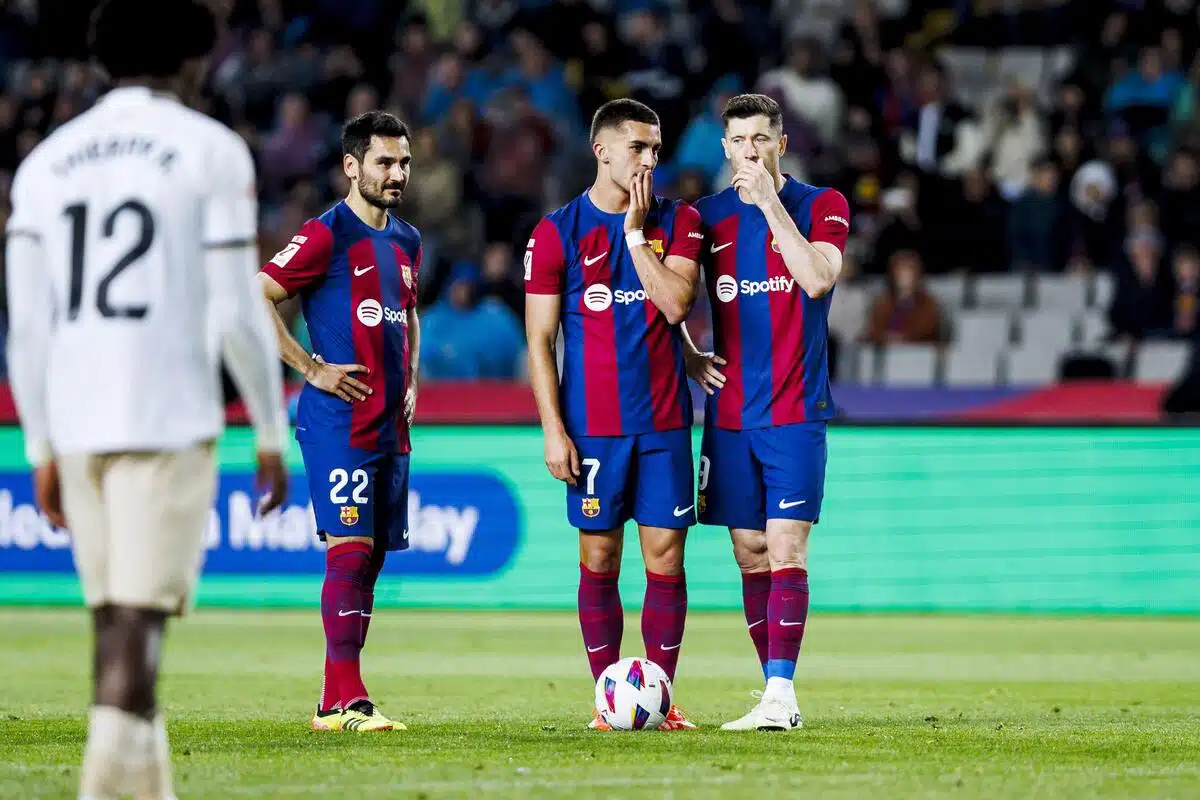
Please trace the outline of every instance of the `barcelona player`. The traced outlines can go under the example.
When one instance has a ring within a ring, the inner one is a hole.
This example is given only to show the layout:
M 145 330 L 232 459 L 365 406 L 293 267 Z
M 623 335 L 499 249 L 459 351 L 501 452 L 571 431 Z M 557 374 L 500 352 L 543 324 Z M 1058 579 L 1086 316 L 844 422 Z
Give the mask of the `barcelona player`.
M 308 381 L 300 397 L 296 433 L 304 460 L 317 527 L 327 546 L 321 610 L 326 638 L 325 672 L 320 701 L 311 724 L 317 730 L 380 731 L 406 727 L 384 716 L 369 698 L 358 665 L 372 616 L 375 584 L 387 553 L 409 547 L 407 504 L 411 424 L 417 389 L 419 331 L 416 303 L 422 244 L 417 229 L 388 213 L 400 204 L 411 170 L 408 127 L 391 114 L 372 110 L 347 122 L 342 132 L 343 168 L 352 185 L 348 197 L 323 214 L 305 223 L 292 241 L 263 267 L 259 275 L 272 309 L 290 296 L 299 295 L 315 353 L 311 355 L 292 337 L 276 310 L 274 314 L 282 358 Z
M 553 476 L 567 484 L 568 521 L 580 531 L 579 617 L 593 679 L 619 659 L 624 617 L 618 586 L 625 521 L 637 521 L 647 576 L 641 628 L 648 658 L 661 666 L 673 681 L 683 637 L 687 603 L 683 558 L 686 529 L 695 522 L 691 427 L 693 418 L 679 325 L 691 308 L 699 282 L 698 256 L 702 239 L 697 212 L 686 204 L 653 195 L 652 178 L 661 145 L 659 118 L 652 109 L 634 100 L 617 99 L 598 108 L 589 134 L 598 169 L 592 187 L 546 217 L 536 227 L 525 254 L 530 375 L 543 428 L 546 465 Z M 661 727 L 675 729 L 695 727 L 674 707 Z M 563 338 L 561 383 L 556 361 L 560 324 Z M 607 728 L 597 714 L 590 727 Z
M 760 703 L 746 716 L 722 726 L 726 729 L 791 730 L 802 726 L 793 680 L 808 613 L 807 545 L 811 528 L 820 518 L 826 462 L 826 421 L 835 415 L 827 367 L 827 315 L 849 231 L 848 201 L 835 190 L 808 185 L 780 173 L 780 159 L 786 149 L 780 106 L 767 96 L 750 94 L 731 97 L 724 110 L 724 149 L 734 171 L 730 188 L 696 202 L 705 226 L 704 274 L 713 312 L 715 353 L 699 354 L 688 338 L 688 372 L 708 392 L 697 499 L 700 522 L 728 527 L 742 578 L 746 621 L 767 681 Z

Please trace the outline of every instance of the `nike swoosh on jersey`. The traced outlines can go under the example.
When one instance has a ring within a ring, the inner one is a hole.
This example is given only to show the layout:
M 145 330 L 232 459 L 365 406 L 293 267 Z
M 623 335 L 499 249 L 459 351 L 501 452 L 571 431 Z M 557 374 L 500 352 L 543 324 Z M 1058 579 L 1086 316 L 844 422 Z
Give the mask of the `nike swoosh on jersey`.
M 597 256 L 590 258 L 584 256 L 583 262 L 585 266 L 590 266 L 606 256 L 609 251 L 605 251 L 605 252 Z
M 364 268 L 355 267 L 353 272 L 356 277 L 363 275 L 375 268 L 375 265 L 371 265 Z
M 713 243 L 710 247 L 710 253 L 716 253 L 720 251 L 734 243 L 732 242 L 728 242 L 718 246 L 717 244 Z

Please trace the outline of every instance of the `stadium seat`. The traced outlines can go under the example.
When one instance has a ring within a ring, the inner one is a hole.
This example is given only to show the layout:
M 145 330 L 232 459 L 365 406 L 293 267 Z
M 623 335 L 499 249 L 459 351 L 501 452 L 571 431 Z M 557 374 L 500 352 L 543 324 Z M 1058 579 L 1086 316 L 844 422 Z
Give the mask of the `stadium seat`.
M 1138 347 L 1133 360 L 1133 378 L 1138 381 L 1153 382 L 1168 382 L 1177 379 L 1186 367 L 1190 354 L 1190 345 L 1184 342 L 1145 342 Z
M 1011 337 L 1012 318 L 1008 312 L 991 309 L 979 309 L 975 310 L 960 310 L 953 316 L 953 336 L 954 342 L 977 349 L 989 349 L 993 352 L 998 352 L 1007 345 Z
M 1058 351 L 1064 350 L 1072 343 L 1074 336 L 1075 320 L 1061 311 L 1044 309 L 1024 313 L 1018 317 L 1018 340 L 1023 347 L 1041 346 L 1053 348 Z
M 938 358 L 938 350 L 936 346 L 923 344 L 892 344 L 886 346 L 882 353 L 881 383 L 885 386 L 894 387 L 925 387 L 932 386 L 935 380 Z
M 975 307 L 984 308 L 1017 309 L 1026 305 L 1027 291 L 1027 282 L 1024 275 L 1016 274 L 1004 274 L 1002 275 L 982 275 L 975 278 L 973 284 L 973 298 Z
M 1098 310 L 1106 310 L 1111 306 L 1115 287 L 1114 277 L 1109 273 L 1098 273 L 1093 276 L 1088 306 Z
M 1015 385 L 1042 385 L 1056 382 L 1058 378 L 1063 349 L 1036 342 L 1031 342 L 1009 351 L 1005 354 L 1005 373 L 1008 384 Z
M 877 381 L 877 377 L 879 370 L 879 348 L 870 344 L 862 344 L 855 349 L 854 358 L 846 364 L 848 368 L 841 372 L 847 376 L 847 382 L 864 386 L 874 385 Z
M 1109 324 L 1106 314 L 1101 311 L 1086 311 L 1078 317 L 1079 342 L 1082 347 L 1089 349 L 1098 347 L 1105 342 L 1109 334 Z
M 925 279 L 927 287 L 937 300 L 939 304 L 945 308 L 959 308 L 964 305 L 966 293 L 965 291 L 966 283 L 964 275 L 948 275 L 930 276 Z
M 1038 309 L 1051 309 L 1073 314 L 1083 310 L 1087 305 L 1088 284 L 1084 277 L 1077 275 L 1039 275 L 1034 284 L 1034 303 Z
M 997 350 L 986 348 L 981 350 L 959 344 L 951 348 L 946 352 L 943 363 L 943 384 L 948 387 L 974 387 L 995 386 L 998 380 L 998 368 L 999 362 Z

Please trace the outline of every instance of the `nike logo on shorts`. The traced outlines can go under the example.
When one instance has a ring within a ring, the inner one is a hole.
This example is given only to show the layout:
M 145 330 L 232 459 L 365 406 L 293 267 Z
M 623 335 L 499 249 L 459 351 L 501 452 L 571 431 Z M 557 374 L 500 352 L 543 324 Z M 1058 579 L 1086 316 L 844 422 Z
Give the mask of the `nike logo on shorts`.
M 802 500 L 790 502 L 781 499 L 777 507 L 781 510 L 786 510 L 790 508 L 805 504 L 807 500 Z
M 682 517 L 694 508 L 694 504 L 682 509 L 677 506 L 673 509 L 673 515 L 676 517 Z

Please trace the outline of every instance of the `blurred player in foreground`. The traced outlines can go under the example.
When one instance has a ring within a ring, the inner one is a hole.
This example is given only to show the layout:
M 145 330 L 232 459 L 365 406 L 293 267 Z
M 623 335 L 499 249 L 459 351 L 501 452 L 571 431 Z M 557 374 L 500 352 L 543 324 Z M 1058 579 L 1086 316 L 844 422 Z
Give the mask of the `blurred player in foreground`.
M 71 530 L 74 557 L 95 628 L 94 694 L 79 794 L 85 798 L 111 798 L 129 791 L 139 798 L 173 798 L 166 729 L 157 708 L 156 687 L 166 617 L 185 611 L 202 561 L 204 538 L 216 488 L 215 442 L 224 426 L 224 413 L 214 338 L 219 336 L 226 361 L 245 398 L 256 431 L 260 486 L 270 492 L 260 511 L 272 510 L 285 499 L 286 477 L 280 454 L 287 433 L 277 349 L 266 310 L 254 280 L 257 224 L 254 166 L 249 148 L 234 132 L 182 104 L 203 76 L 204 59 L 216 41 L 216 25 L 211 13 L 196 0 L 109 0 L 93 16 L 92 52 L 116 85 L 93 108 L 55 131 L 18 168 L 8 229 L 9 363 L 39 505 L 52 523 Z M 142 27 L 172 35 L 142 36 Z
M 308 381 L 300 397 L 296 433 L 303 454 L 318 531 L 327 546 L 321 610 L 327 644 L 321 697 L 311 723 L 318 730 L 380 731 L 406 728 L 382 714 L 370 699 L 360 673 L 360 658 L 373 612 L 374 588 L 388 552 L 408 548 L 409 429 L 416 404 L 419 344 L 416 302 L 422 243 L 417 229 L 388 213 L 400 205 L 409 177 L 411 162 L 408 126 L 391 114 L 373 110 L 346 122 L 342 134 L 343 168 L 352 185 L 347 198 L 305 225 L 262 269 L 259 276 L 272 308 L 298 293 L 314 350 L 311 356 L 293 337 L 277 311 L 273 311 L 283 360 Z
M 793 680 L 809 607 L 807 544 L 812 525 L 819 521 L 826 463 L 826 421 L 834 416 L 827 365 L 827 315 L 850 227 L 847 201 L 838 191 L 807 185 L 779 172 L 786 144 L 779 105 L 763 94 L 732 97 L 725 107 L 723 147 L 734 171 L 731 187 L 697 202 L 707 233 L 703 272 L 713 311 L 715 353 L 700 354 L 687 337 L 688 372 L 708 392 L 697 499 L 700 522 L 729 527 L 735 556 L 742 573 L 745 616 L 767 680 L 761 701 L 748 715 L 722 726 L 726 729 L 794 729 L 802 726 Z
M 654 197 L 651 180 L 661 144 L 658 114 L 640 102 L 624 99 L 607 102 L 594 115 L 590 137 L 597 164 L 596 180 L 588 190 L 538 223 L 524 255 L 530 373 L 545 437 L 545 459 L 552 476 L 567 483 L 568 519 L 580 532 L 579 616 L 593 679 L 618 660 L 624 621 L 618 586 L 625 521 L 637 521 L 648 579 L 641 626 L 647 657 L 674 678 L 685 625 L 687 597 L 683 563 L 686 529 L 695 522 L 691 430 L 693 416 L 678 326 L 692 307 L 699 278 L 698 256 L 702 239 L 697 212 L 686 204 Z M 674 707 L 661 727 L 668 729 L 695 727 Z M 564 339 L 561 385 L 555 358 L 560 322 Z M 590 726 L 608 728 L 597 715 Z

